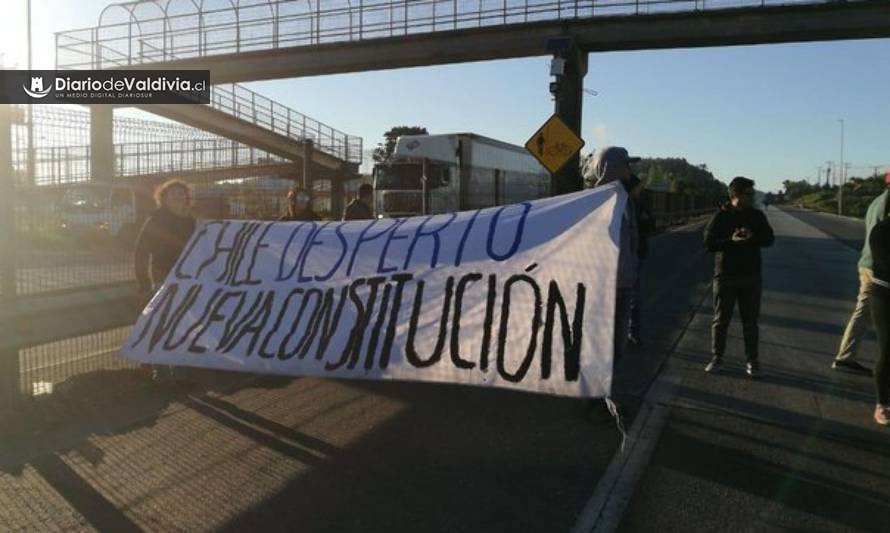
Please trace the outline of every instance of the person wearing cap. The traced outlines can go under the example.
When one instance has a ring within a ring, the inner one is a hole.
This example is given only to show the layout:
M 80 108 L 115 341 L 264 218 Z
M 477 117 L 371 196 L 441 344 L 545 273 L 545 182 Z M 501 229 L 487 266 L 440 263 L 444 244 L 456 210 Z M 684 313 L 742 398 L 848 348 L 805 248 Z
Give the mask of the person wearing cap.
M 639 236 L 633 198 L 628 194 L 627 201 L 621 223 L 614 320 L 614 362 L 619 361 L 625 352 L 628 334 L 631 300 L 638 273 L 638 250 Z M 588 187 L 597 187 L 619 181 L 629 194 L 632 176 L 629 164 L 640 159 L 630 156 L 624 147 L 611 146 L 598 149 L 586 160 L 582 174 Z
M 319 220 L 318 215 L 312 210 L 310 197 L 307 192 L 300 187 L 295 186 L 290 189 L 287 196 L 288 203 L 287 212 L 278 219 L 281 221 L 315 221 Z
M 878 352 L 874 375 L 877 402 L 873 417 L 876 423 L 883 426 L 890 426 L 890 219 L 887 215 L 888 208 L 886 198 L 890 189 L 890 172 L 885 179 L 888 190 L 883 193 L 884 201 L 883 217 L 872 226 L 867 240 L 872 258 L 872 275 L 869 301 L 872 318 L 878 342 Z
M 872 230 L 875 225 L 887 217 L 890 206 L 890 173 L 886 173 L 885 178 L 886 189 L 871 202 L 865 217 L 865 228 L 866 234 L 858 265 L 860 284 L 856 305 L 852 315 L 848 322 L 836 356 L 832 364 L 832 369 L 855 372 L 866 375 L 871 375 L 871 370 L 857 361 L 858 352 L 863 338 L 867 332 L 868 326 L 866 315 L 873 279 L 873 265 L 874 261 L 869 238 Z
M 759 372 L 759 360 L 758 353 L 759 335 L 758 322 L 762 293 L 761 248 L 771 246 L 774 242 L 774 233 L 764 214 L 753 207 L 755 181 L 740 176 L 733 179 L 729 185 L 730 199 L 710 220 L 704 232 L 704 242 L 708 251 L 715 253 L 715 276 L 713 282 L 714 304 L 714 315 L 712 325 L 712 358 L 704 370 L 710 373 L 715 372 L 721 367 L 727 341 L 727 331 L 737 301 L 741 317 L 746 357 L 745 371 L 751 377 L 756 377 Z
M 374 218 L 372 206 L 373 202 L 373 185 L 364 182 L 358 189 L 358 196 L 350 202 L 350 204 L 345 208 L 343 216 L 343 221 L 354 220 L 365 220 Z

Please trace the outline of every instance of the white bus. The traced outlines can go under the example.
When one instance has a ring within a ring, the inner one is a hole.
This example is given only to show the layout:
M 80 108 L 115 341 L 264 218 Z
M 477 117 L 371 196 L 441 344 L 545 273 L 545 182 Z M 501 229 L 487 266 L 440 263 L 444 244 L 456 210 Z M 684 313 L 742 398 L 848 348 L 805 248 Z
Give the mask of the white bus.
M 375 209 L 378 217 L 401 217 L 462 211 L 520 202 L 550 196 L 551 176 L 525 148 L 470 133 L 461 134 L 417 135 L 399 137 L 390 163 L 376 163 L 373 173 L 375 196 Z

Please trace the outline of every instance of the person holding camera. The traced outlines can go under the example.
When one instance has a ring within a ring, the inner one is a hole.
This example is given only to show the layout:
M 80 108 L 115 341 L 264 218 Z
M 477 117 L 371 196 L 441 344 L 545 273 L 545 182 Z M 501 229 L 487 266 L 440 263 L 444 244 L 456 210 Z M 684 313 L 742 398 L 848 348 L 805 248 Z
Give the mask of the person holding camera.
M 754 181 L 740 176 L 733 179 L 729 185 L 730 199 L 712 218 L 705 229 L 704 240 L 707 251 L 715 253 L 715 275 L 713 283 L 714 301 L 714 316 L 712 326 L 712 358 L 704 370 L 709 373 L 716 372 L 722 365 L 727 339 L 727 331 L 737 302 L 742 321 L 746 360 L 745 370 L 749 376 L 756 377 L 759 371 L 758 347 L 759 341 L 758 321 L 760 308 L 762 287 L 761 262 L 761 248 L 771 246 L 774 242 L 774 233 L 765 215 L 754 207 Z

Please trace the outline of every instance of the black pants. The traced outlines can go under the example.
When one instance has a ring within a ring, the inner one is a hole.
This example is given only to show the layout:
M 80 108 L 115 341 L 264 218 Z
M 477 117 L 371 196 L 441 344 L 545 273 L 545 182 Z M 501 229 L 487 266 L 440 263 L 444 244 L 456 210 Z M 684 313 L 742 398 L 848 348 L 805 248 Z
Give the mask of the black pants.
M 712 352 L 714 356 L 722 357 L 725 352 L 727 337 L 727 332 L 736 303 L 738 304 L 742 322 L 746 359 L 752 362 L 758 361 L 758 352 L 759 334 L 758 321 L 760 309 L 762 286 L 760 277 L 750 276 L 728 276 L 720 275 L 715 278 L 713 283 L 714 299 L 714 316 L 712 326 Z
M 890 398 L 890 289 L 873 284 L 869 300 L 874 326 L 878 341 L 878 355 L 874 373 L 877 399 L 877 403 L 887 405 Z

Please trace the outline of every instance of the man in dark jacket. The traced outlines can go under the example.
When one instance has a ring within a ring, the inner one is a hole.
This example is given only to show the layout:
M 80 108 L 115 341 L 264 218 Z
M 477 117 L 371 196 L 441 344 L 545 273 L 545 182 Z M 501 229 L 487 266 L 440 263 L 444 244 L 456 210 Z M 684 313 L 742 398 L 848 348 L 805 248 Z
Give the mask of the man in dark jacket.
M 358 190 L 358 197 L 353 200 L 344 210 L 343 220 L 360 220 L 373 219 L 374 217 L 372 206 L 373 200 L 373 187 L 369 184 L 365 183 L 360 186 Z
M 712 358 L 705 370 L 712 373 L 720 368 L 725 350 L 728 327 L 737 301 L 741 315 L 746 356 L 746 373 L 753 378 L 759 372 L 758 349 L 759 337 L 758 322 L 762 288 L 760 248 L 771 246 L 774 241 L 774 233 L 764 214 L 753 208 L 754 192 L 754 181 L 743 177 L 735 177 L 729 185 L 730 201 L 715 214 L 706 227 L 704 237 L 705 245 L 709 252 L 715 252 L 714 305 L 714 317 L 712 327 Z
M 171 180 L 159 186 L 155 192 L 155 200 L 158 207 L 146 220 L 136 240 L 134 251 L 134 259 L 135 275 L 141 292 L 146 294 L 156 289 L 164 280 L 175 264 L 195 228 L 196 221 L 189 213 L 191 206 L 191 189 L 186 183 L 176 180 Z
M 638 176 L 631 175 L 629 186 L 631 197 L 634 203 L 638 232 L 638 255 L 637 274 L 630 305 L 630 319 L 628 341 L 635 345 L 642 346 L 642 286 L 641 288 L 643 267 L 648 251 L 648 239 L 656 230 L 655 219 L 652 215 L 644 185 Z

